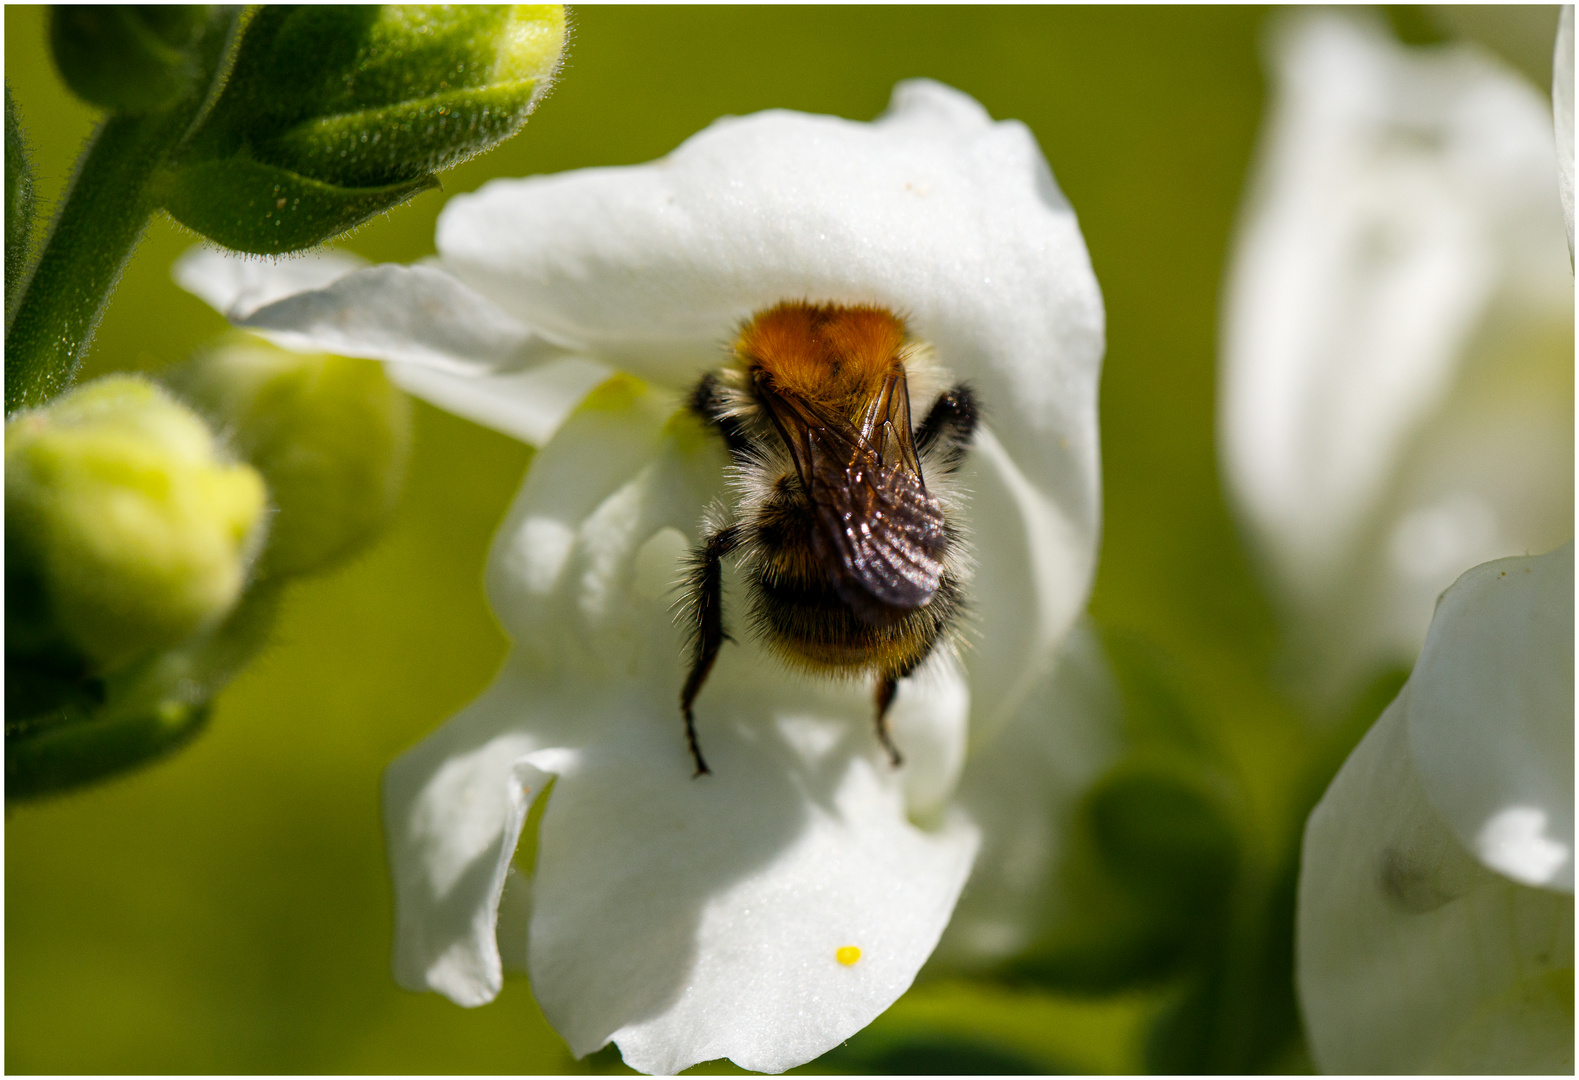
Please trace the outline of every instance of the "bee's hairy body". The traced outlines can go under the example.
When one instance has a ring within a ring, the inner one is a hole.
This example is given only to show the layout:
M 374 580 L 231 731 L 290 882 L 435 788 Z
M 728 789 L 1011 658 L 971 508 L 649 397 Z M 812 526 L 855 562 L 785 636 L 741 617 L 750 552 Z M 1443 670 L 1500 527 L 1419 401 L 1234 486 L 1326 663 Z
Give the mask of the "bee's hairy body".
M 692 663 L 680 700 L 697 775 L 708 772 L 695 733 L 692 707 L 724 639 L 720 560 L 739 551 L 750 593 L 750 619 L 757 636 L 790 667 L 838 678 L 876 677 L 877 734 L 897 766 L 900 757 L 888 737 L 885 717 L 897 685 L 941 644 L 952 649 L 970 563 L 958 527 L 958 500 L 947 484 L 975 432 L 976 406 L 968 386 L 943 390 L 943 376 L 926 347 L 908 339 L 902 320 L 882 308 L 785 303 L 758 313 L 742 328 L 731 363 L 705 377 L 692 393 L 691 408 L 720 432 L 730 450 L 737 500 L 733 524 L 714 519 L 693 559 L 686 600 L 692 637 Z M 918 428 L 910 425 L 910 395 L 931 405 Z
M 938 590 L 924 607 L 893 611 L 893 622 L 880 625 L 861 617 L 838 594 L 810 545 L 814 511 L 799 487 L 775 492 L 775 498 L 759 510 L 751 524 L 755 537 L 755 559 L 750 567 L 751 619 L 761 638 L 787 663 L 812 673 L 837 677 L 859 675 L 871 670 L 907 672 L 921 662 L 949 629 L 959 608 L 959 582 L 946 573 L 940 580 Z

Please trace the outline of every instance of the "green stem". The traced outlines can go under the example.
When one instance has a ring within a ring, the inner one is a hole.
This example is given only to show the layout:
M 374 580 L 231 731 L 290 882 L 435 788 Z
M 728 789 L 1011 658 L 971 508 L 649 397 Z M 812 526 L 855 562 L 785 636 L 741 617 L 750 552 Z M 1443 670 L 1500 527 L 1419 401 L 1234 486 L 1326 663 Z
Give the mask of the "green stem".
M 43 404 L 69 386 L 83 360 L 110 297 L 160 200 L 157 188 L 163 168 L 196 122 L 213 104 L 228 77 L 242 35 L 253 13 L 250 9 L 216 9 L 195 50 L 201 75 L 182 99 L 164 109 L 143 115 L 111 114 L 99 128 L 79 163 L 32 274 L 8 320 L 5 344 L 5 414 Z
M 27 284 L 6 337 L 5 382 L 6 413 L 42 404 L 69 386 L 87 350 L 107 303 L 156 206 L 150 190 L 157 169 L 185 132 L 188 115 L 172 115 L 173 110 L 142 116 L 111 115 L 97 131 L 78 169 L 32 277 Z

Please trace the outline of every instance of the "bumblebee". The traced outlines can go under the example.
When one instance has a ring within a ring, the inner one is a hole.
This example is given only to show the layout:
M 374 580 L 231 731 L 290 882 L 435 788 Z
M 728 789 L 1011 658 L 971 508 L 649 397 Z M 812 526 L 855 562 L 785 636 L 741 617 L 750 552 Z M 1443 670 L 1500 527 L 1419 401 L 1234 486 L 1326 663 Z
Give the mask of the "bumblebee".
M 969 447 L 977 422 L 977 402 L 966 384 L 944 389 L 944 377 L 927 346 L 910 338 L 903 319 L 881 307 L 787 302 L 755 314 L 740 329 L 730 362 L 702 379 L 689 398 L 692 411 L 721 435 L 730 455 L 737 502 L 731 521 L 715 514 L 690 560 L 682 604 L 690 639 L 690 667 L 679 700 L 697 776 L 709 772 L 695 730 L 694 705 L 727 635 L 723 621 L 721 563 L 738 552 L 749 587 L 749 617 L 756 636 L 790 667 L 821 676 L 875 679 L 875 733 L 896 768 L 902 763 L 885 720 L 899 681 L 916 669 L 941 643 L 953 648 L 970 563 L 957 521 L 959 505 L 947 482 Z M 911 392 L 928 407 L 919 426 L 911 426 Z

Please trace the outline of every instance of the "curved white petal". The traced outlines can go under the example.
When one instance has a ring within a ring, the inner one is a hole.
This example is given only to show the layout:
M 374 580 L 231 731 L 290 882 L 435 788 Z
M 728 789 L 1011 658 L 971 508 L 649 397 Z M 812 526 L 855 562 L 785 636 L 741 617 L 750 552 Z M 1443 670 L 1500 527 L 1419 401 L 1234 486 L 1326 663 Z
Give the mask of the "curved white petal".
M 1274 49 L 1275 96 L 1234 257 L 1223 327 L 1222 453 L 1233 494 L 1323 682 L 1342 684 L 1379 662 L 1409 662 L 1423 638 L 1435 597 L 1459 572 L 1488 558 L 1550 548 L 1569 534 L 1572 515 L 1572 280 L 1563 250 L 1553 154 L 1545 106 L 1523 81 L 1467 47 L 1405 50 L 1374 24 L 1346 16 L 1302 13 L 1283 24 Z
M 974 100 L 934 82 L 901 83 L 887 114 L 870 124 L 780 111 L 721 120 L 655 164 L 490 182 L 477 193 L 452 200 L 441 216 L 437 241 L 443 266 L 535 330 L 616 366 L 682 389 L 722 360 L 736 324 L 755 310 L 789 298 L 882 303 L 902 311 L 952 374 L 973 383 L 1021 489 L 1011 533 L 1037 538 L 1020 563 L 1000 563 L 1005 573 L 1032 582 L 1039 603 L 1025 638 L 1033 662 L 1016 664 L 1000 712 L 1051 662 L 1051 648 L 1083 605 L 1094 557 L 1099 513 L 1095 394 L 1103 343 L 1102 304 L 1077 223 L 1029 132 L 1017 122 L 993 122 Z
M 967 875 L 977 842 L 973 825 L 936 805 L 962 758 L 969 695 L 948 668 L 930 673 L 940 693 L 896 700 L 893 731 L 908 760 L 905 771 L 890 767 L 871 730 L 869 688 L 802 680 L 776 669 L 752 644 L 727 645 L 697 705 L 699 735 L 713 774 L 693 780 L 678 707 L 684 644 L 668 609 L 704 506 L 722 490 L 722 449 L 672 398 L 618 375 L 593 392 L 539 453 L 489 559 L 489 599 L 517 644 L 504 673 L 485 697 L 391 767 L 386 786 L 391 852 L 401 893 L 399 967 L 404 984 L 432 986 L 467 1004 L 496 992 L 500 966 L 493 923 L 507 875 L 497 854 L 512 847 L 531 794 L 549 773 L 558 777 L 542 822 L 531 898 L 528 967 L 543 1011 L 579 1055 L 616 1039 L 628 1063 L 662 1073 L 722 1055 L 756 1070 L 780 1071 L 816 1056 L 860 1029 L 902 993 L 936 943 Z M 837 959 L 845 945 L 862 950 L 852 965 Z M 911 823 L 918 813 L 937 823 L 928 829 Z
M 230 318 L 243 317 L 264 305 L 298 292 L 320 288 L 365 265 L 365 260 L 349 252 L 327 249 L 287 258 L 269 258 L 246 255 L 200 243 L 188 249 L 172 266 L 172 276 L 176 283 Z
M 1410 707 L 1411 683 L 1352 753 L 1306 824 L 1298 897 L 1296 980 L 1313 1058 L 1321 1071 L 1339 1073 L 1572 1073 L 1574 1063 L 1573 965 L 1574 913 L 1573 896 L 1517 884 L 1477 863 L 1438 814 L 1413 763 L 1406 713 Z
M 996 964 L 1022 950 L 1056 914 L 1059 899 L 1053 875 L 1064 852 L 1065 830 L 1077 800 L 1118 752 L 1119 703 L 1099 642 L 1088 625 L 1077 624 L 1061 651 L 1057 667 L 1043 677 L 997 736 L 971 754 L 954 802 L 981 831 L 982 841 L 975 867 L 931 963 L 935 968 L 968 969 Z
M 1573 256 L 1575 147 L 1574 140 L 1574 5 L 1562 5 L 1554 51 L 1552 77 L 1553 112 L 1559 171 L 1559 191 L 1564 214 L 1571 261 Z
M 1049 676 L 1055 652 L 1073 620 L 1084 607 L 1095 566 L 1094 535 L 1027 479 L 990 424 L 983 424 L 959 473 L 959 487 L 970 493 L 964 522 L 972 538 L 976 564 L 969 592 L 968 637 L 964 658 L 973 692 L 972 744 L 986 741 L 1021 705 L 1032 687 Z
M 1463 846 L 1491 868 L 1519 882 L 1572 893 L 1574 884 L 1574 585 L 1572 542 L 1544 556 L 1503 559 L 1472 568 L 1444 593 L 1411 680 L 1407 716 L 1409 742 L 1424 791 Z
M 356 270 L 318 288 L 283 297 L 231 320 L 237 325 L 278 338 L 282 344 L 361 357 L 429 366 L 458 374 L 480 375 L 524 368 L 565 352 L 528 331 L 500 308 L 437 267 L 383 264 Z
M 529 369 L 494 375 L 458 375 L 423 364 L 388 362 L 384 368 L 393 382 L 409 393 L 451 413 L 534 446 L 542 446 L 585 396 L 612 373 L 605 366 L 579 356 L 548 360 Z
M 542 445 L 587 393 L 609 376 L 609 368 L 583 357 L 571 356 L 530 333 L 488 301 L 435 267 L 366 266 L 363 259 L 345 252 L 325 251 L 287 260 L 262 260 L 197 244 L 178 259 L 171 272 L 177 283 L 226 315 L 234 323 L 297 351 L 324 351 L 385 361 L 388 374 L 402 389 L 441 408 L 532 445 Z
M 462 1005 L 475 1006 L 494 999 L 503 981 L 495 927 L 501 893 L 527 809 L 549 778 L 520 759 L 537 744 L 520 723 L 530 705 L 529 682 L 507 670 L 484 695 L 432 736 L 388 766 L 383 781 L 383 809 L 387 844 L 395 888 L 396 918 L 394 971 L 397 982 L 411 990 L 437 990 Z

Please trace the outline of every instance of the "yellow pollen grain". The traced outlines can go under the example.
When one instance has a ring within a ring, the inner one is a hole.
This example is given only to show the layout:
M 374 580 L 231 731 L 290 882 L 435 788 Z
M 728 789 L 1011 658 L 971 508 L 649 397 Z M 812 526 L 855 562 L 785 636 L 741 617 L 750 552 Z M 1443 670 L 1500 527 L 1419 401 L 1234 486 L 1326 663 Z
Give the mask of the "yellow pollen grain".
M 840 964 L 846 966 L 851 966 L 858 962 L 861 956 L 861 951 L 857 946 L 848 945 L 836 949 L 835 957 Z

